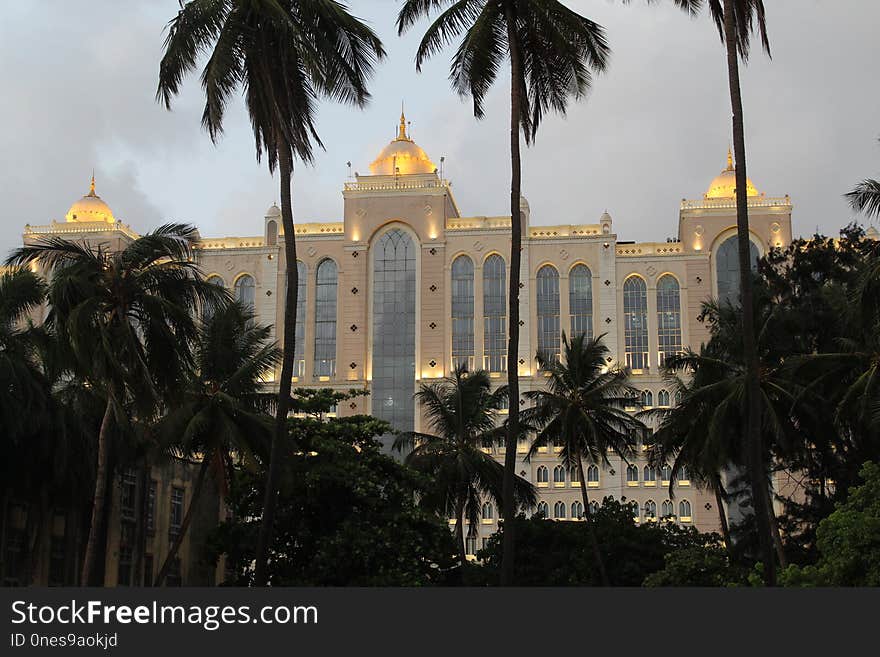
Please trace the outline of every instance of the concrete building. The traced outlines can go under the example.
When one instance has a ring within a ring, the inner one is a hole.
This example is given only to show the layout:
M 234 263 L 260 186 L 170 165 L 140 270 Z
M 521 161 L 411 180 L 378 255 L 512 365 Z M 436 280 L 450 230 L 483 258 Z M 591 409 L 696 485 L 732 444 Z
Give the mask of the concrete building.
M 428 430 L 412 397 L 420 383 L 448 375 L 457 361 L 488 370 L 501 386 L 508 367 L 517 367 L 522 392 L 542 387 L 545 377 L 535 363 L 536 352 L 559 353 L 562 332 L 604 336 L 616 362 L 628 366 L 646 407 L 675 405 L 674 393 L 666 388 L 660 368 L 665 357 L 708 340 L 707 328 L 697 320 L 702 302 L 711 297 L 734 298 L 738 292 L 734 164 L 729 154 L 726 166 L 695 199 L 680 202 L 677 238 L 664 242 L 637 243 L 619 240 L 607 211 L 593 223 L 579 223 L 578 217 L 533 217 L 524 198 L 519 219 L 523 228 L 519 362 L 507 363 L 507 286 L 511 217 L 464 215 L 434 162 L 407 134 L 406 119 L 401 115 L 398 136 L 382 150 L 365 174 L 357 174 L 342 187 L 343 209 L 341 221 L 330 223 L 295 223 L 300 280 L 294 385 L 366 390 L 369 394 L 336 409 L 339 415 L 370 413 L 389 422 L 397 429 Z M 264 215 L 261 233 L 245 237 L 204 237 L 198 253 L 203 272 L 254 308 L 260 323 L 282 326 L 285 260 L 280 211 L 274 204 Z M 600 501 L 605 495 L 635 503 L 634 515 L 641 523 L 665 517 L 707 531 L 719 528 L 715 498 L 683 479 L 674 483 L 674 496 L 669 495 L 668 471 L 650 467 L 643 458 L 627 465 L 611 455 L 611 467 L 589 467 L 586 476 L 591 499 Z M 137 236 L 95 195 L 94 186 L 88 195 L 71 207 L 63 222 L 25 227 L 25 242 L 52 235 L 120 245 Z M 576 519 L 582 511 L 580 483 L 560 463 L 552 447 L 529 462 L 519 461 L 516 471 L 539 487 L 542 511 L 549 518 Z M 790 243 L 792 205 L 788 196 L 767 196 L 749 181 L 748 194 L 753 258 Z M 487 502 L 479 528 L 469 528 L 468 552 L 473 553 L 497 527 L 498 510 Z M 485 450 L 503 459 L 502 450 L 486 445 Z

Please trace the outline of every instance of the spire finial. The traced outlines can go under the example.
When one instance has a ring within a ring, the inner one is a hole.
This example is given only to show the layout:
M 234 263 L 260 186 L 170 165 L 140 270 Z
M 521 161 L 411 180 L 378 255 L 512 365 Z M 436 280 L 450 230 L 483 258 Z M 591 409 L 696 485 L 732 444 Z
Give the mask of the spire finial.
M 397 139 L 400 140 L 408 140 L 407 132 L 406 127 L 406 121 L 404 109 L 404 104 L 402 100 L 401 105 L 401 114 L 400 118 L 399 129 Z
M 95 187 L 95 181 L 94 168 L 93 168 L 91 177 L 90 186 L 89 196 L 96 196 Z
M 733 156 L 731 148 L 729 146 L 727 157 L 727 171 L 733 171 L 734 169 Z

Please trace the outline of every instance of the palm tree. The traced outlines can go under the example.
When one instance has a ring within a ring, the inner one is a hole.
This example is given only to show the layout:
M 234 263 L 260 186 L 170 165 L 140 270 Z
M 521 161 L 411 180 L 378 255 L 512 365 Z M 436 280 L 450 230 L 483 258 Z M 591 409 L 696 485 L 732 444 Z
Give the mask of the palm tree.
M 434 483 L 422 495 L 422 504 L 446 517 L 454 517 L 456 521 L 456 539 L 462 570 L 467 562 L 463 526 L 466 517 L 472 528 L 478 525 L 483 501 L 488 497 L 500 509 L 503 493 L 503 466 L 480 448 L 486 443 L 492 443 L 501 433 L 498 428 L 499 410 L 505 406 L 507 391 L 503 386 L 492 393 L 490 377 L 485 371 L 468 372 L 464 365 L 459 365 L 450 376 L 431 384 L 422 384 L 416 396 L 425 411 L 428 422 L 436 434 L 406 432 L 399 435 L 392 446 L 399 451 L 410 450 L 405 459 L 406 464 L 433 477 Z M 536 494 L 532 484 L 516 476 L 514 490 L 517 507 L 532 508 L 536 502 Z
M 610 352 L 603 342 L 604 334 L 588 341 L 583 333 L 569 340 L 563 331 L 562 340 L 563 361 L 537 354 L 538 366 L 549 375 L 546 389 L 526 392 L 525 396 L 534 402 L 534 407 L 525 411 L 526 422 L 537 428 L 537 435 L 526 458 L 531 458 L 539 448 L 551 445 L 561 446 L 560 457 L 567 468 L 577 470 L 581 484 L 585 523 L 601 580 L 606 587 L 610 584 L 592 522 L 584 464 L 608 465 L 608 452 L 614 452 L 625 461 L 631 456 L 637 436 L 645 431 L 644 425 L 624 409 L 632 406 L 639 393 L 628 384 L 629 373 L 626 369 L 608 368 L 607 361 Z
M 348 12 L 346 5 L 334 0 L 193 0 L 184 4 L 170 23 L 160 67 L 157 98 L 169 108 L 185 76 L 195 68 L 201 54 L 210 53 L 201 77 L 206 100 L 202 123 L 215 143 L 222 133 L 225 110 L 232 94 L 242 88 L 254 135 L 258 162 L 265 153 L 271 173 L 279 169 L 286 280 L 283 350 L 275 428 L 256 562 L 256 584 L 266 584 L 266 565 L 278 488 L 280 452 L 286 434 L 293 366 L 298 282 L 296 246 L 291 196 L 291 180 L 294 156 L 306 164 L 313 161 L 313 145 L 322 146 L 315 124 L 316 106 L 320 97 L 361 106 L 370 98 L 366 85 L 376 62 L 385 56 L 381 42 L 369 27 Z
M 234 463 L 239 462 L 249 469 L 257 469 L 258 461 L 255 452 L 265 460 L 272 433 L 271 419 L 261 411 L 269 407 L 267 396 L 260 393 L 263 375 L 277 365 L 281 353 L 275 344 L 270 344 L 271 328 L 253 324 L 254 315 L 237 303 L 230 303 L 212 314 L 199 331 L 199 338 L 195 348 L 195 368 L 181 402 L 160 421 L 156 429 L 163 442 L 179 455 L 202 460 L 188 507 L 174 541 L 156 577 L 155 586 L 162 585 L 184 539 L 200 497 L 208 471 L 212 470 L 221 490 L 225 490 L 233 475 Z
M 50 309 L 46 321 L 69 352 L 71 371 L 93 390 L 101 392 L 105 405 L 98 436 L 90 527 L 81 576 L 82 586 L 94 583 L 102 521 L 107 501 L 108 455 L 110 438 L 128 426 L 129 410 L 142 420 L 152 416 L 163 399 L 170 399 L 182 380 L 182 371 L 192 361 L 189 347 L 196 335 L 194 315 L 199 307 L 215 305 L 227 293 L 204 281 L 192 256 L 198 233 L 192 225 L 168 224 L 129 243 L 124 249 L 112 253 L 104 247 L 50 238 L 19 248 L 9 257 L 8 264 L 21 265 L 39 264 L 51 273 L 48 294 Z
M 857 212 L 862 212 L 871 217 L 880 217 L 880 181 L 872 179 L 866 179 L 861 182 L 850 192 L 845 195 L 852 207 Z
M 426 32 L 416 53 L 416 67 L 419 71 L 424 61 L 462 34 L 463 38 L 452 61 L 450 78 L 454 89 L 461 95 L 472 97 L 475 117 L 483 118 L 485 97 L 508 58 L 511 72 L 510 114 L 511 189 L 510 200 L 511 224 L 511 255 L 510 259 L 508 345 L 509 433 L 506 437 L 503 518 L 512 518 L 515 512 L 514 498 L 516 447 L 519 431 L 519 392 L 518 367 L 520 270 L 522 237 L 520 131 L 529 145 L 535 137 L 543 117 L 549 109 L 564 114 L 570 98 L 580 99 L 590 89 L 593 73 L 605 71 L 610 53 L 603 27 L 573 11 L 557 0 L 407 0 L 397 18 L 398 31 L 402 34 L 420 19 L 448 5 Z M 515 538 L 512 525 L 505 529 L 501 580 L 505 584 L 512 582 Z

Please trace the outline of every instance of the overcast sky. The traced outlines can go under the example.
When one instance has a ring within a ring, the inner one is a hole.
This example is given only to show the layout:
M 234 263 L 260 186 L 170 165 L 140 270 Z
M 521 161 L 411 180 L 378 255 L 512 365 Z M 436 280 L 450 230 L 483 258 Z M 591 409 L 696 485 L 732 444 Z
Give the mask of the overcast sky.
M 0 190 L 0 254 L 19 244 L 23 225 L 61 220 L 71 203 L 85 193 L 94 166 L 99 193 L 119 217 L 141 232 L 170 220 L 196 223 L 204 235 L 256 235 L 262 232 L 262 214 L 278 196 L 276 181 L 255 161 L 252 134 L 240 101 L 231 106 L 222 143 L 215 147 L 199 126 L 202 98 L 197 76 L 191 77 L 171 113 L 156 105 L 154 97 L 164 26 L 176 11 L 178 1 L 46 0 L 39 2 L 4 2 L 0 31 Z M 524 192 L 531 205 L 532 224 L 593 223 L 607 208 L 621 240 L 662 240 L 676 233 L 680 199 L 701 197 L 712 178 L 723 168 L 730 138 L 729 102 L 724 51 L 707 14 L 692 20 L 666 3 L 649 7 L 606 0 L 570 0 L 567 5 L 605 26 L 614 53 L 609 72 L 597 79 L 590 97 L 572 107 L 566 118 L 550 117 L 543 125 L 536 145 L 524 153 Z M 743 77 L 750 179 L 769 196 L 792 195 L 795 234 L 834 233 L 854 217 L 841 196 L 862 178 L 880 176 L 880 89 L 875 76 L 880 3 L 867 0 L 765 0 L 774 59 L 755 53 Z M 436 162 L 445 155 L 445 169 L 463 215 L 506 214 L 509 195 L 507 81 L 500 80 L 487 104 L 487 119 L 475 121 L 469 103 L 453 96 L 447 80 L 449 51 L 416 74 L 412 59 L 423 25 L 401 39 L 393 28 L 398 0 L 350 0 L 353 12 L 373 25 L 389 52 L 371 85 L 373 99 L 366 111 L 324 104 L 317 124 L 327 150 L 318 154 L 315 165 L 294 168 L 294 211 L 297 221 L 341 220 L 346 161 L 362 172 L 394 134 L 401 101 L 405 100 L 413 137 Z

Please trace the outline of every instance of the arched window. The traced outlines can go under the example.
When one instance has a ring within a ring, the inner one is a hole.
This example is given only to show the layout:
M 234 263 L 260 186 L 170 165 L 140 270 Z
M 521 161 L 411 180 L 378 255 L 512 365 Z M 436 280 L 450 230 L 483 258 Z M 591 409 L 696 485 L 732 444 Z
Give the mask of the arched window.
M 546 519 L 548 516 L 548 507 L 547 503 L 542 501 L 538 503 L 535 515 L 537 517 Z
M 481 510 L 481 515 L 483 520 L 492 520 L 494 517 L 494 508 L 491 503 L 487 502 L 483 504 Z
M 565 482 L 565 469 L 562 465 L 558 465 L 554 467 L 553 474 L 553 478 L 555 486 L 564 486 Z
M 590 515 L 594 515 L 598 513 L 600 508 L 598 502 L 594 500 L 589 503 Z
M 474 265 L 472 259 L 465 255 L 461 255 L 453 261 L 452 268 L 452 364 L 453 368 L 463 365 L 470 370 L 474 370 Z
M 579 471 L 577 467 L 571 467 L 569 471 L 570 481 L 572 486 L 580 486 L 580 475 Z
M 584 508 L 581 502 L 576 501 L 571 504 L 571 516 L 570 516 L 573 520 L 577 520 L 583 518 L 583 510 Z
M 536 475 L 536 480 L 539 485 L 543 483 L 546 485 L 548 481 L 548 468 L 542 465 L 537 468 Z
M 593 338 L 593 325 L 592 278 L 590 269 L 581 263 L 572 268 L 569 274 L 569 293 L 570 331 L 571 337 L 583 334 L 588 341 Z
M 653 407 L 653 395 L 651 391 L 646 390 L 641 392 L 640 397 L 640 402 L 643 407 Z
M 646 485 L 654 485 L 656 482 L 656 469 L 650 465 L 645 465 L 643 471 L 643 479 Z
M 506 277 L 506 265 L 501 255 L 493 254 L 486 259 L 483 268 L 483 294 L 484 334 L 484 363 L 483 368 L 490 372 L 503 372 L 507 370 L 506 355 L 507 348 Z
M 294 361 L 294 371 L 292 375 L 300 378 L 304 376 L 305 368 L 304 347 L 305 333 L 307 282 L 307 266 L 302 262 L 297 260 L 297 273 L 298 277 L 295 332 Z M 284 278 L 286 286 L 286 275 Z
M 630 501 L 630 507 L 632 511 L 633 518 L 638 521 L 640 517 L 640 510 L 639 505 L 637 501 Z
M 538 353 L 549 362 L 555 362 L 559 360 L 560 348 L 560 308 L 559 275 L 556 269 L 549 265 L 545 265 L 538 271 L 536 283 L 537 287 L 537 335 Z
M 269 220 L 266 224 L 266 245 L 273 246 L 277 244 L 278 230 L 278 223 L 274 220 Z
M 719 303 L 724 304 L 740 305 L 740 277 L 737 236 L 733 235 L 724 241 L 718 249 L 716 255 L 715 271 Z M 750 239 L 750 260 L 752 271 L 756 271 L 759 254 L 756 246 Z
M 589 487 L 598 487 L 599 483 L 599 468 L 595 464 L 588 466 L 586 474 L 587 482 Z
M 414 404 L 416 309 L 416 246 L 409 234 L 397 227 L 383 234 L 373 248 L 373 292 L 372 415 L 390 423 L 393 428 L 399 431 L 414 429 Z M 383 443 L 388 444 L 390 437 L 383 437 Z
M 691 503 L 687 500 L 681 500 L 679 504 L 679 518 L 681 522 L 690 522 L 692 517 L 691 508 Z
M 664 485 L 668 485 L 671 479 L 672 473 L 672 467 L 668 464 L 664 464 L 661 468 L 660 472 L 661 474 L 661 481 Z
M 554 505 L 554 519 L 566 519 L 566 507 L 565 503 L 561 501 L 557 501 Z
M 662 276 L 657 283 L 657 318 L 660 364 L 664 365 L 667 359 L 682 353 L 681 315 L 680 302 L 680 286 L 675 277 L 667 274 Z
M 634 370 L 642 370 L 647 369 L 649 364 L 647 314 L 647 296 L 645 280 L 637 276 L 631 276 L 624 282 L 623 295 L 623 304 L 625 328 L 625 350 L 626 366 Z
M 674 399 L 675 403 L 676 406 L 680 405 L 682 401 L 682 394 L 681 390 L 677 390 L 674 395 Z
M 627 481 L 628 485 L 636 485 L 639 480 L 639 474 L 637 466 L 631 464 L 627 466 L 626 474 L 627 472 Z
M 670 395 L 668 391 L 664 390 L 660 390 L 658 393 L 658 407 L 670 407 Z
M 667 518 L 674 515 L 674 507 L 673 503 L 669 500 L 665 500 L 661 506 L 661 518 Z
M 688 471 L 686 467 L 682 466 L 678 471 L 677 482 L 678 480 L 679 485 L 686 486 L 690 484 Z
M 248 274 L 244 274 L 235 281 L 235 299 L 251 313 L 255 313 L 255 298 L 256 288 L 254 278 Z
M 315 329 L 315 376 L 335 376 L 336 354 L 337 298 L 337 286 L 338 280 L 336 263 L 330 259 L 325 259 L 318 264 L 316 278 Z
M 648 520 L 656 519 L 657 515 L 657 511 L 656 504 L 653 500 L 647 500 L 644 505 L 644 517 Z

